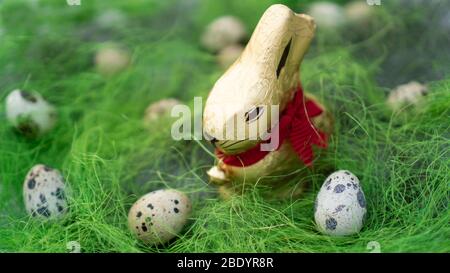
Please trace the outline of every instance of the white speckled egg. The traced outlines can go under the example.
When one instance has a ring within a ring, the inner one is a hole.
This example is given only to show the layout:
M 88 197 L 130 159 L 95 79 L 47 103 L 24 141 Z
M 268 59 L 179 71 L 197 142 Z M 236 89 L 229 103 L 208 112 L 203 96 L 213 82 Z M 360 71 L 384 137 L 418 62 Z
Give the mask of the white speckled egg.
M 334 236 L 343 236 L 358 233 L 361 229 L 366 216 L 366 202 L 365 197 L 358 179 L 354 174 L 346 170 L 340 170 L 328 176 L 321 188 L 315 202 L 315 210 L 314 214 L 316 223 L 320 231 L 326 234 Z
M 6 112 L 7 118 L 11 124 L 23 134 L 29 137 L 36 137 L 49 131 L 54 127 L 56 120 L 56 112 L 54 107 L 42 98 L 40 94 L 36 92 L 29 92 L 17 89 L 11 92 L 6 99 Z
M 134 203 L 129 212 L 128 217 L 128 224 L 131 231 L 134 234 L 141 240 L 150 245 L 156 245 L 165 243 L 178 235 L 186 223 L 191 211 L 191 203 L 189 199 L 185 194 L 175 190 L 170 189 L 166 190 L 159 190 L 146 194 Z
M 67 211 L 66 188 L 63 177 L 59 171 L 41 164 L 40 164 L 33 167 L 27 174 L 23 187 L 23 196 L 27 212 L 34 217 L 41 218 L 53 219 L 62 217 Z
M 400 85 L 398 86 L 390 92 L 387 102 L 390 108 L 394 110 L 399 110 L 404 106 L 410 104 L 418 106 L 424 96 L 427 95 L 428 91 L 427 87 L 415 81 L 413 81 L 406 84 Z

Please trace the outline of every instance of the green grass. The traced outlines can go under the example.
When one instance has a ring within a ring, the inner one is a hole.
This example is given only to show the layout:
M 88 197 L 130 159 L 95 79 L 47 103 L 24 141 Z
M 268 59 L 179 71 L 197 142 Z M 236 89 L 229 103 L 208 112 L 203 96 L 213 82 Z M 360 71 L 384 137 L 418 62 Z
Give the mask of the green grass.
M 175 97 L 192 106 L 194 96 L 206 97 L 208 91 L 222 72 L 212 57 L 199 46 L 198 39 L 204 25 L 218 15 L 228 13 L 242 16 L 249 29 L 253 29 L 260 15 L 272 1 L 233 1 L 229 6 L 207 1 L 198 9 L 167 1 L 82 1 L 82 7 L 68 7 L 61 1 L 42 1 L 37 4 L 14 0 L 0 3 L 2 36 L 0 46 L 0 98 L 2 102 L 11 90 L 21 88 L 37 90 L 58 107 L 59 121 L 55 130 L 39 139 L 30 141 L 15 133 L 6 121 L 3 102 L 0 111 L 0 252 L 67 252 L 66 245 L 70 240 L 79 242 L 83 252 L 366 252 L 369 241 L 379 241 L 382 252 L 450 252 L 449 182 L 450 178 L 450 74 L 443 68 L 449 52 L 442 52 L 441 58 L 429 58 L 425 64 L 409 60 L 407 64 L 415 71 L 422 67 L 429 75 L 430 93 L 419 108 L 408 107 L 396 114 L 388 110 L 384 103 L 389 86 L 380 85 L 377 81 L 391 83 L 395 74 L 405 77 L 404 71 L 389 70 L 386 65 L 389 54 L 395 47 L 392 36 L 403 42 L 411 39 L 408 26 L 423 22 L 427 11 L 401 19 L 391 14 L 388 6 L 379 10 L 378 21 L 367 31 L 371 35 L 354 37 L 343 30 L 337 34 L 320 32 L 302 66 L 301 75 L 304 87 L 319 96 L 335 115 L 335 131 L 330 143 L 329 151 L 322 159 L 335 169 L 349 169 L 359 177 L 367 199 L 368 219 L 362 231 L 354 236 L 335 238 L 317 233 L 313 219 L 313 204 L 315 196 L 328 173 L 312 172 L 306 177 L 297 177 L 296 181 L 312 181 L 304 197 L 298 200 L 264 200 L 257 189 L 228 201 L 218 200 L 215 187 L 209 185 L 205 172 L 215 161 L 198 143 L 191 141 L 175 142 L 170 137 L 171 118 L 160 119 L 147 129 L 141 120 L 147 105 L 162 98 Z M 164 246 L 148 248 L 134 239 L 127 229 L 127 211 L 138 197 L 152 190 L 167 187 L 176 188 L 187 192 L 193 201 L 193 214 L 181 237 Z M 72 191 L 70 198 L 70 212 L 63 221 L 42 223 L 27 216 L 22 199 L 22 183 L 29 169 L 40 162 L 62 170 Z M 96 73 L 92 65 L 92 57 L 100 41 L 119 41 L 133 51 L 133 66 L 117 77 L 105 78 Z M 117 25 L 104 29 L 95 26 L 92 19 L 102 11 L 111 8 L 120 9 L 128 16 L 128 23 L 124 26 Z M 306 2 L 284 1 L 293 8 L 304 7 Z M 423 51 L 432 51 L 428 44 L 418 43 Z M 433 37 L 430 29 L 426 37 Z

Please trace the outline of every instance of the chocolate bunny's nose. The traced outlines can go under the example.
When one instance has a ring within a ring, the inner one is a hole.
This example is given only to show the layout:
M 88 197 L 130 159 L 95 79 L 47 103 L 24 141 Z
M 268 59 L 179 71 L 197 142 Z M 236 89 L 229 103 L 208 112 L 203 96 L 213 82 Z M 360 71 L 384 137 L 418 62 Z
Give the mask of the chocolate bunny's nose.
M 218 141 L 217 138 L 214 137 L 210 135 L 206 132 L 204 132 L 205 137 L 210 141 L 213 145 Z

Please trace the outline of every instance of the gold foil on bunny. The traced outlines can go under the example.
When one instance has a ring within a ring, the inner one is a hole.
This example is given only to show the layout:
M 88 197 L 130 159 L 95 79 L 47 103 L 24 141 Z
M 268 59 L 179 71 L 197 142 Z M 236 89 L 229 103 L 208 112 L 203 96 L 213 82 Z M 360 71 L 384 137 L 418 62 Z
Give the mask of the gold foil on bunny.
M 281 113 L 293 99 L 297 88 L 300 84 L 299 71 L 300 64 L 313 38 L 316 28 L 313 18 L 307 15 L 295 13 L 284 5 L 276 4 L 268 8 L 259 21 L 250 40 L 242 54 L 216 82 L 207 99 L 203 117 L 204 133 L 211 137 L 216 148 L 223 154 L 233 154 L 242 152 L 256 145 L 261 139 L 234 140 L 230 139 L 224 139 L 227 121 L 239 119 L 252 108 L 258 106 L 262 109 L 268 109 L 273 105 L 277 105 Z M 219 159 L 217 165 L 211 168 L 208 172 L 211 182 L 222 186 L 219 191 L 224 198 L 236 193 L 241 193 L 256 184 L 270 187 L 273 195 L 282 198 L 288 196 L 299 195 L 304 187 L 293 188 L 285 183 L 290 176 L 306 170 L 306 166 L 299 158 L 289 141 L 284 141 L 278 149 L 267 154 L 264 158 L 253 164 L 245 167 L 228 165 Z M 319 129 L 329 134 L 332 129 L 332 118 L 323 105 L 314 97 L 308 93 L 304 93 L 304 99 L 314 101 L 323 111 L 321 115 L 311 119 L 312 123 Z M 224 110 L 229 114 L 222 115 L 217 113 Z M 272 128 L 276 125 L 269 122 L 268 127 Z M 229 147 L 235 148 L 233 152 Z

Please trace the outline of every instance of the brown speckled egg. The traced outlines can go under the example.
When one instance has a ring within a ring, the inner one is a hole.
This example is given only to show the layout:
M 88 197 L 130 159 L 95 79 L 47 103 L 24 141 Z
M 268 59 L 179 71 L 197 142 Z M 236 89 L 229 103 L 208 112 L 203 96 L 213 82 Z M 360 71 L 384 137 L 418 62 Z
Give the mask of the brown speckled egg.
M 203 46 L 208 50 L 212 52 L 218 52 L 230 45 L 239 43 L 246 39 L 247 35 L 247 31 L 245 26 L 242 21 L 238 18 L 233 16 L 223 16 L 216 19 L 209 24 L 206 29 L 201 38 L 201 42 Z
M 244 50 L 244 47 L 236 44 L 237 45 L 231 45 L 224 48 L 224 49 L 220 51 L 217 57 L 217 60 L 220 66 L 224 69 L 226 69 L 232 65 L 241 55 Z
M 345 15 L 349 23 L 356 24 L 363 26 L 367 26 L 367 25 L 373 17 L 374 13 L 375 10 L 373 6 L 368 5 L 366 2 L 362 1 L 354 1 L 345 5 L 344 10 Z
M 178 235 L 186 223 L 191 211 L 191 203 L 189 199 L 185 194 L 175 190 L 169 189 L 167 190 L 159 190 L 146 194 L 136 201 L 129 211 L 128 220 L 128 224 L 131 232 L 144 242 L 150 245 L 156 245 L 165 243 Z
M 28 213 L 34 217 L 42 219 L 53 219 L 62 217 L 67 211 L 66 187 L 65 186 L 63 177 L 59 171 L 41 164 L 40 164 L 33 167 L 27 174 L 23 187 L 23 196 L 26 209 Z
M 105 76 L 112 76 L 117 74 L 123 71 L 130 65 L 131 61 L 131 54 L 125 49 L 118 45 L 112 44 L 108 44 L 99 49 L 95 56 L 95 63 L 97 71 L 101 74 Z
M 166 98 L 168 99 L 163 99 L 155 102 L 149 105 L 146 110 L 145 112 L 144 121 L 145 125 L 152 125 L 153 122 L 165 116 L 170 116 L 170 114 L 172 110 L 175 106 L 183 104 L 182 103 L 182 102 L 176 99 L 172 98 Z
M 311 4 L 308 9 L 306 13 L 314 18 L 315 22 L 319 29 L 325 29 L 332 30 L 341 26 L 346 22 L 346 19 L 343 8 L 339 5 L 331 2 L 325 1 L 319 1 Z

